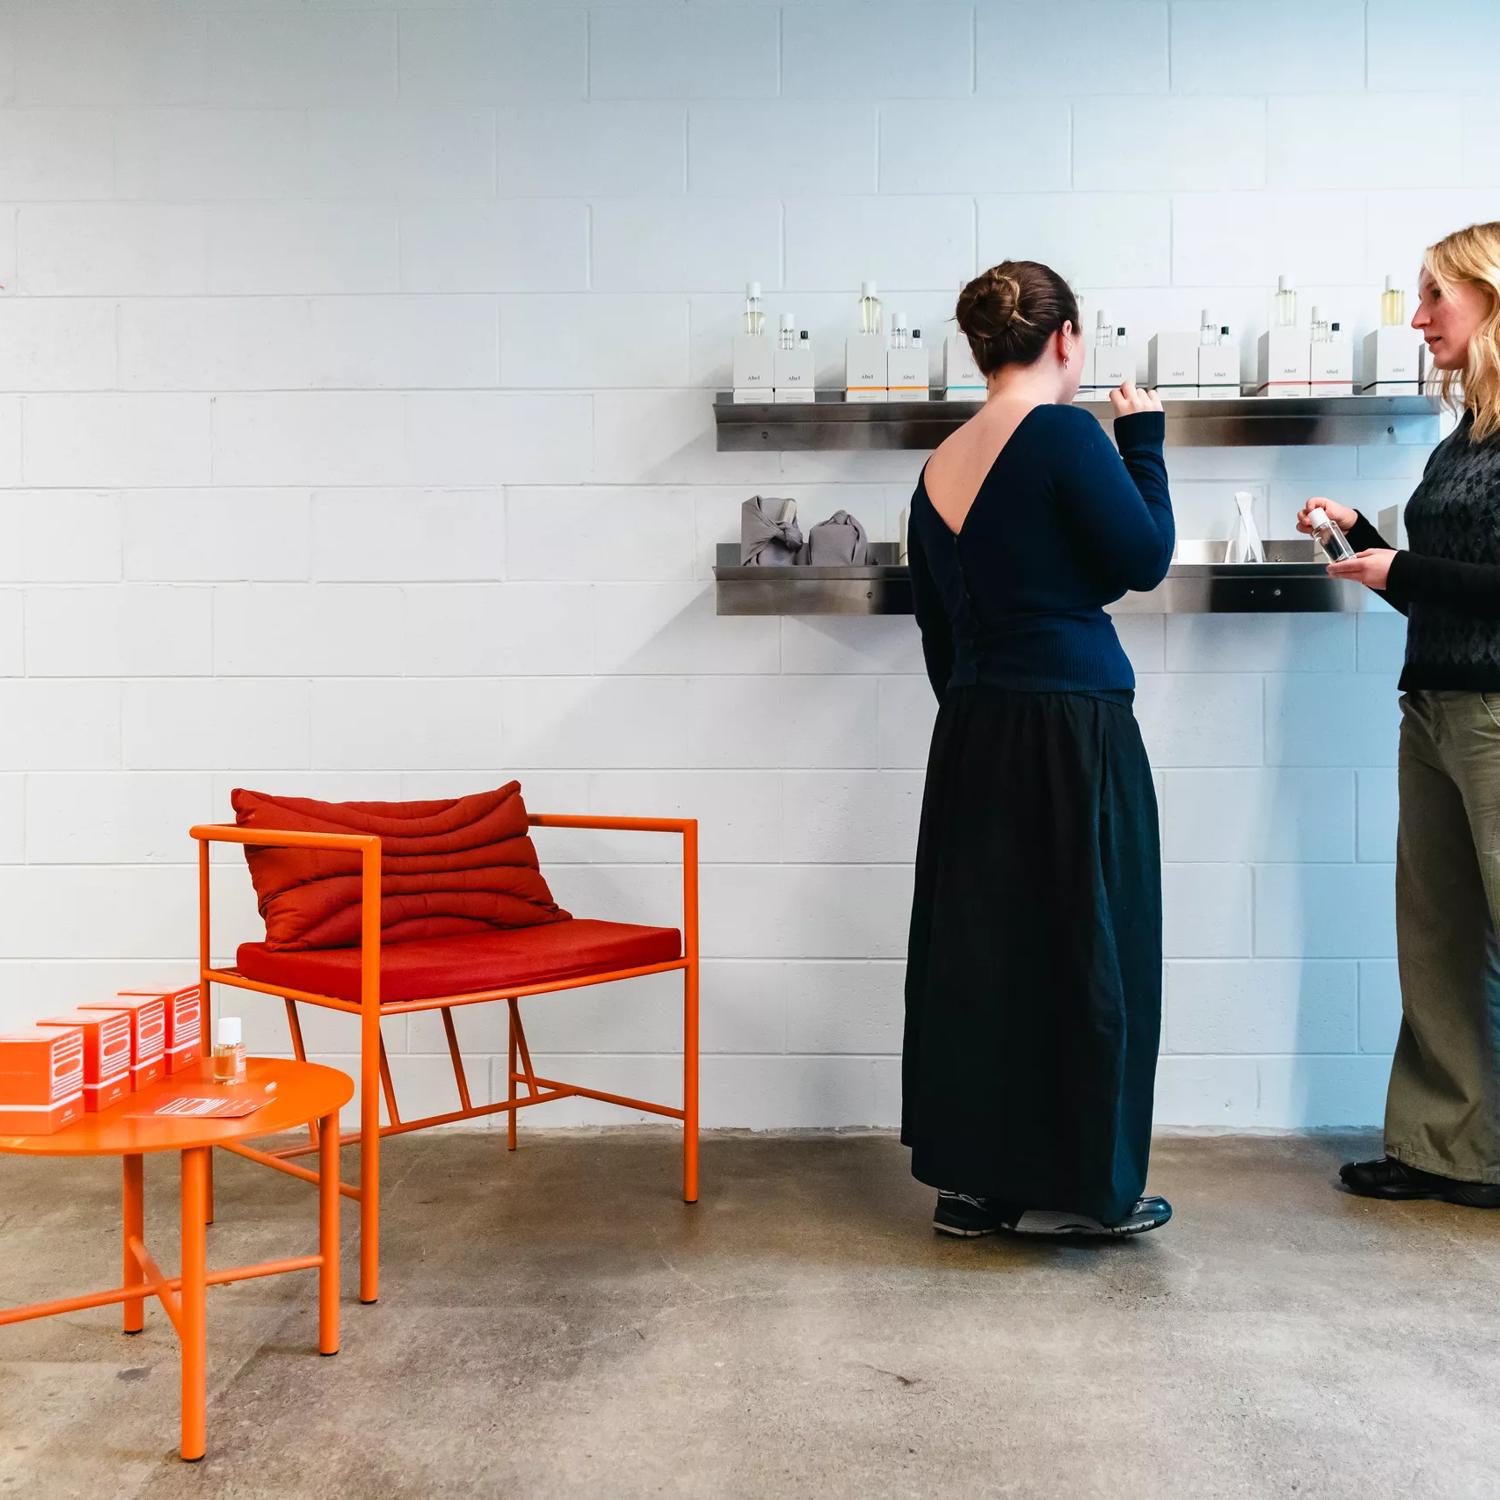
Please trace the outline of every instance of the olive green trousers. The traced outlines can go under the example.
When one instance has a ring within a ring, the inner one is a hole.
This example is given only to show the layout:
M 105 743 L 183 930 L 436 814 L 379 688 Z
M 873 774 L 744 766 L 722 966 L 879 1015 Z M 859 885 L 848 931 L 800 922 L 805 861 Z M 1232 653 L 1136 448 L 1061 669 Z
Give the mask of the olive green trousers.
M 1467 1181 L 1500 1183 L 1500 808 L 1500 694 L 1465 691 L 1412 691 L 1403 696 L 1399 760 L 1399 822 L 1397 860 L 1397 938 L 1403 1016 L 1389 1088 L 1385 1124 L 1386 1153 L 1416 1168 Z

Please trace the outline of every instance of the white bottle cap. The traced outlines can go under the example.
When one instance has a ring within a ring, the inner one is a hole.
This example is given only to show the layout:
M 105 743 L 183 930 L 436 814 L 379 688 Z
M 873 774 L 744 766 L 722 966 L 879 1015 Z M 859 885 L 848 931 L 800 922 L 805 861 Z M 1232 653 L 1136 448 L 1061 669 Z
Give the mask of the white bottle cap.
M 1214 326 L 1208 307 L 1201 310 L 1200 319 L 1200 326 Z
M 1288 283 L 1288 278 L 1284 275 L 1278 275 L 1278 292 L 1283 292 L 1289 290 Z
M 1385 278 L 1385 284 L 1384 289 L 1387 293 L 1395 289 L 1395 277 L 1391 274 L 1387 274 Z
M 877 285 L 875 281 L 871 280 L 866 280 L 861 282 L 861 298 L 868 298 L 877 296 Z
M 791 330 L 795 328 L 795 321 L 793 315 L 787 311 L 781 314 L 780 323 L 780 327 L 785 330 Z
M 1316 529 L 1327 528 L 1330 524 L 1326 511 L 1321 507 L 1313 507 L 1308 514 L 1309 524 Z
M 1311 321 L 1315 324 L 1320 320 L 1320 310 L 1318 306 L 1314 305 L 1311 312 Z
M 747 299 L 760 299 L 762 296 L 762 285 L 758 282 L 749 282 L 746 286 L 746 295 Z
M 242 1019 L 237 1016 L 221 1016 L 217 1023 L 217 1046 L 236 1046 L 242 1044 Z
M 1105 311 L 1102 309 L 1098 311 L 1096 318 L 1096 329 L 1104 329 L 1109 327 L 1109 321 Z

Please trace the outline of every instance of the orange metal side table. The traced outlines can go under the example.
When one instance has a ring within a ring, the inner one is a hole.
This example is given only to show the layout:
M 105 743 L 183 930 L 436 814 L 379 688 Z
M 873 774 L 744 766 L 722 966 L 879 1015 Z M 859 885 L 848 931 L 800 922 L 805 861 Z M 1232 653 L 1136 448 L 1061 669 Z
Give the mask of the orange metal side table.
M 181 1343 L 181 1454 L 184 1460 L 200 1460 L 206 1449 L 206 1287 L 315 1267 L 319 1272 L 319 1352 L 329 1356 L 339 1349 L 339 1111 L 352 1097 L 353 1081 L 341 1071 L 306 1062 L 253 1058 L 248 1061 L 246 1089 L 259 1092 L 276 1085 L 267 1104 L 240 1120 L 142 1116 L 133 1112 L 184 1092 L 227 1093 L 212 1083 L 209 1061 L 140 1091 L 103 1113 L 91 1114 L 52 1135 L 0 1136 L 0 1152 L 39 1157 L 120 1156 L 123 1167 L 123 1285 L 116 1289 L 0 1311 L 0 1325 L 122 1302 L 125 1334 L 143 1330 L 145 1296 L 157 1296 L 176 1329 Z M 319 1130 L 319 1254 L 212 1271 L 207 1268 L 206 1233 L 211 1216 L 211 1155 L 213 1147 L 316 1123 Z M 143 1159 L 147 1153 L 181 1152 L 181 1275 L 165 1277 L 144 1244 Z

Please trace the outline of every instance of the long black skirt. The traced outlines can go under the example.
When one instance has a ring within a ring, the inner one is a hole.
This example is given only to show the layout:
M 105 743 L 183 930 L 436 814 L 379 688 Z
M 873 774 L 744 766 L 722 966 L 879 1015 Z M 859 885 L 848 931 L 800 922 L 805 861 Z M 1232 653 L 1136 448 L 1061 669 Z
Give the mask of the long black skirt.
M 1161 887 L 1157 808 L 1150 767 L 1128 696 L 1025 692 L 981 685 L 949 689 L 935 723 L 921 817 L 906 985 L 902 1140 L 912 1151 L 912 1174 L 928 1185 L 992 1197 L 1011 1207 L 1073 1211 L 1114 1222 L 1131 1211 L 1146 1182 L 1161 1009 Z

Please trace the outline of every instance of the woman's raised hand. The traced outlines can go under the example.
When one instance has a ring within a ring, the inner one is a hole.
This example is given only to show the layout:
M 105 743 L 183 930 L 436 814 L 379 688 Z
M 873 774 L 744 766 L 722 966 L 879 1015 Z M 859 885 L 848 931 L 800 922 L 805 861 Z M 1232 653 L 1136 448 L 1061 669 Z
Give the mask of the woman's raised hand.
M 1162 410 L 1162 401 L 1155 391 L 1138 389 L 1133 382 L 1127 380 L 1117 388 L 1110 390 L 1109 399 L 1116 417 L 1141 412 Z
M 1325 497 L 1310 497 L 1297 515 L 1296 528 L 1302 534 L 1311 534 L 1312 529 L 1308 514 L 1315 508 L 1321 508 L 1332 522 L 1346 533 L 1355 525 L 1358 519 L 1358 512 Z

